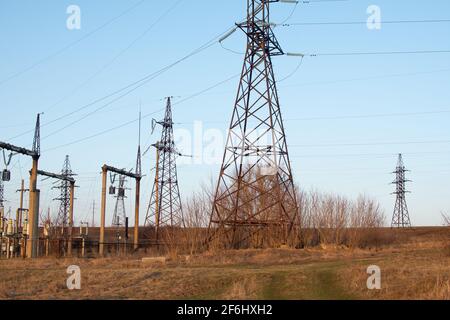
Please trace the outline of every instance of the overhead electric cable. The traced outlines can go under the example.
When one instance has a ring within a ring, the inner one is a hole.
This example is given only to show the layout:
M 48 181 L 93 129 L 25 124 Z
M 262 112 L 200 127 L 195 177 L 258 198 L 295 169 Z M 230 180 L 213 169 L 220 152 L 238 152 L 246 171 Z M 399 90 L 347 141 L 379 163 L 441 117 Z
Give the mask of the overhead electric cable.
M 123 92 L 126 91 L 126 92 L 108 103 L 85 115 L 80 120 L 76 120 L 60 129 L 51 133 L 52 135 L 63 130 L 93 114 L 103 109 L 114 102 L 133 92 L 180 63 L 204 51 L 217 43 L 217 39 L 227 32 L 220 34 L 183 57 L 170 64 L 127 85 L 113 92 L 84 105 L 79 108 L 48 122 L 41 124 L 41 127 L 51 124 L 63 119 L 100 102 Z M 29 130 L 24 132 L 7 140 L 12 140 L 34 131 L 35 130 Z M 51 136 L 49 135 L 45 137 Z
M 0 81 L 0 86 L 12 80 L 44 63 L 61 54 L 75 46 L 109 25 L 127 14 L 132 11 L 146 1 L 144 0 L 140 0 L 129 7 L 118 15 L 107 21 L 95 29 L 89 32 L 85 35 L 71 43 L 49 55 L 46 57 L 39 60 L 35 62 L 29 66 L 15 73 Z

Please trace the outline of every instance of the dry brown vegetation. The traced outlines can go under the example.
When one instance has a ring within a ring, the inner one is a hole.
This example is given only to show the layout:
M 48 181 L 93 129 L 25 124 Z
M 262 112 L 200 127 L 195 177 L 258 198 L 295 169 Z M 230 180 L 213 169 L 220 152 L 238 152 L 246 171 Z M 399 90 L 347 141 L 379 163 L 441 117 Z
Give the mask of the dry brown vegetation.
M 349 200 L 340 196 L 319 193 L 315 191 L 308 192 L 300 192 L 298 197 L 299 201 L 299 208 L 301 220 L 302 239 L 301 239 L 303 246 L 315 246 L 321 244 L 326 244 L 345 245 L 351 247 L 362 247 L 375 246 L 392 241 L 385 235 L 380 234 L 380 228 L 384 226 L 385 222 L 385 216 L 377 202 L 365 196 L 360 195 L 356 201 Z
M 364 196 L 351 200 L 338 196 L 314 192 L 299 192 L 299 210 L 296 246 L 280 245 L 269 248 L 225 250 L 204 246 L 211 207 L 211 193 L 205 188 L 193 196 L 185 205 L 184 228 L 161 231 L 165 242 L 155 247 L 142 248 L 138 253 L 94 260 L 95 252 L 87 255 L 88 259 L 56 259 L 51 257 L 34 260 L 0 260 L 0 299 L 450 299 L 450 228 L 414 228 L 401 230 L 384 228 L 385 216 L 375 201 Z M 80 266 L 82 273 L 82 290 L 69 291 L 66 287 L 66 267 L 74 264 Z M 369 265 L 378 265 L 382 271 L 382 290 L 367 290 L 366 283 L 368 275 L 366 271 Z M 161 263 L 161 259 L 140 260 L 145 256 L 163 256 L 167 259 Z
M 353 248 L 328 244 L 304 249 L 269 249 L 227 250 L 219 253 L 210 251 L 199 254 L 170 259 L 164 264 L 157 262 L 144 263 L 138 258 L 92 259 L 74 259 L 0 260 L 0 298 L 5 299 L 230 299 L 449 299 L 450 254 L 447 250 L 450 239 L 450 228 L 420 228 L 408 230 L 381 229 L 380 233 L 394 233 L 393 243 L 375 248 Z M 82 290 L 70 291 L 65 287 L 67 265 L 78 264 L 82 272 Z M 366 268 L 373 264 L 380 266 L 382 273 L 382 290 L 368 290 L 366 286 Z
M 380 233 L 378 229 L 385 225 L 385 216 L 378 203 L 366 196 L 360 196 L 354 201 L 340 196 L 329 194 L 324 194 L 316 191 L 306 192 L 300 191 L 297 196 L 298 202 L 298 210 L 297 219 L 292 220 L 296 223 L 290 238 L 286 244 L 292 247 L 299 248 L 312 247 L 320 245 L 344 245 L 350 247 L 364 247 L 377 246 L 389 243 L 393 240 L 388 235 Z M 198 252 L 203 250 L 202 244 L 206 241 L 206 231 L 209 221 L 212 200 L 210 188 L 204 188 L 193 196 L 185 203 L 184 218 L 186 229 L 181 243 L 186 243 L 189 248 L 189 253 Z M 283 243 L 272 243 L 257 241 L 261 237 L 276 239 L 276 230 L 266 229 L 252 236 L 252 241 L 241 248 L 265 248 L 278 247 Z M 241 233 L 245 235 L 245 228 L 240 227 Z

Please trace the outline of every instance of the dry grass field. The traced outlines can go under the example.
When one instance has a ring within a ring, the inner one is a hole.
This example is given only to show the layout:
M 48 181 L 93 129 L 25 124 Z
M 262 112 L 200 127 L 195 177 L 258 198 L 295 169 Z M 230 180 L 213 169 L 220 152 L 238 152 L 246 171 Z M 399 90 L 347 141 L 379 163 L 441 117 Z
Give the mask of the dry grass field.
M 144 262 L 138 257 L 99 259 L 64 259 L 44 258 L 33 261 L 27 260 L 0 260 L 0 299 L 450 299 L 450 228 L 420 228 L 405 232 L 392 243 L 361 249 L 325 245 L 304 249 L 276 249 L 209 252 L 193 256 L 167 259 L 166 263 L 156 262 Z M 81 290 L 70 291 L 66 287 L 66 268 L 73 264 L 80 266 L 82 275 Z M 366 283 L 368 276 L 366 270 L 369 265 L 377 265 L 381 268 L 382 290 L 367 290 Z

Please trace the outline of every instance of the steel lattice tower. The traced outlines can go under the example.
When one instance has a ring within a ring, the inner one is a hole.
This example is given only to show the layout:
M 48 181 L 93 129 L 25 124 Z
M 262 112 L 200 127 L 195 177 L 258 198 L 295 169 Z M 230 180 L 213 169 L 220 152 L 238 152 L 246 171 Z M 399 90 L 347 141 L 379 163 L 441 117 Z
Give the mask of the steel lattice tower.
M 157 151 L 156 169 L 154 182 L 150 201 L 146 215 L 145 225 L 154 227 L 156 231 L 156 238 L 158 238 L 158 230 L 162 227 L 180 227 L 182 223 L 182 208 L 179 189 L 177 176 L 176 159 L 177 156 L 183 156 L 177 150 L 174 143 L 173 126 L 171 104 L 170 96 L 167 101 L 164 120 L 155 122 L 163 127 L 160 141 L 153 145 Z
M 64 236 L 66 231 L 65 229 L 69 223 L 68 218 L 69 220 L 70 198 L 70 182 L 66 181 L 61 181 L 57 187 L 54 188 L 60 189 L 60 197 L 53 199 L 60 202 L 60 204 L 56 222 L 56 226 L 61 228 L 62 233 Z M 70 163 L 69 157 L 67 154 L 61 172 L 61 176 L 71 177 L 76 175 L 72 171 Z
M 407 227 L 411 227 L 411 224 L 407 205 L 405 196 L 408 191 L 406 191 L 405 184 L 411 180 L 406 180 L 405 173 L 410 170 L 406 170 L 402 158 L 402 154 L 399 154 L 398 159 L 398 163 L 396 169 L 397 170 L 392 173 L 396 174 L 396 180 L 392 183 L 396 185 L 396 191 L 392 194 L 396 194 L 396 199 L 394 211 L 392 220 L 391 227 L 403 228 Z
M 116 198 L 116 202 L 113 216 L 112 225 L 113 227 L 117 227 L 118 228 L 122 226 L 125 226 L 126 219 L 126 215 L 124 199 L 126 198 L 125 192 L 126 188 L 125 187 L 125 183 L 126 181 L 125 176 L 119 176 L 119 185 L 117 194 Z
M 298 209 L 283 123 L 272 62 L 272 57 L 284 54 L 272 30 L 269 17 L 270 3 L 279 1 L 271 0 L 247 0 L 247 21 L 236 25 L 247 35 L 247 46 L 243 68 L 229 130 L 228 137 L 214 199 L 209 231 L 209 241 L 216 239 L 221 247 L 234 247 L 272 245 L 287 243 L 295 222 L 298 217 Z

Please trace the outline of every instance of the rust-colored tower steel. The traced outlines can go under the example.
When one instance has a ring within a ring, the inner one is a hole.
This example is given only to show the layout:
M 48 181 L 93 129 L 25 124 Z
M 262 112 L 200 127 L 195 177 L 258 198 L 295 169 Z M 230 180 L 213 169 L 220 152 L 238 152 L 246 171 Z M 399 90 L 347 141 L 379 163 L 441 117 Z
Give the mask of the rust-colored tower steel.
M 407 193 L 405 184 L 411 180 L 406 180 L 405 173 L 409 171 L 405 167 L 403 161 L 402 154 L 399 154 L 398 159 L 398 163 L 395 171 L 392 173 L 396 175 L 396 180 L 392 183 L 396 185 L 396 191 L 392 194 L 396 194 L 396 199 L 393 216 L 392 220 L 391 227 L 404 228 L 411 227 L 411 225 L 408 208 L 406 201 L 406 193 Z
M 152 193 L 146 216 L 145 225 L 150 226 L 155 228 L 156 239 L 158 239 L 159 229 L 163 227 L 181 227 L 182 223 L 182 208 L 178 183 L 176 163 L 176 157 L 183 155 L 175 148 L 173 129 L 171 98 L 169 97 L 167 101 L 164 121 L 153 122 L 162 126 L 162 132 L 160 141 L 153 145 L 157 151 L 156 170 Z
M 298 209 L 284 128 L 272 62 L 272 57 L 284 54 L 272 30 L 269 17 L 270 4 L 279 1 L 271 0 L 247 0 L 247 21 L 236 25 L 247 35 L 247 45 L 242 73 L 230 126 L 220 174 L 215 193 L 209 229 L 208 242 L 214 241 L 218 246 L 236 248 L 254 246 L 269 246 L 286 244 L 291 237 L 293 228 L 298 218 Z

